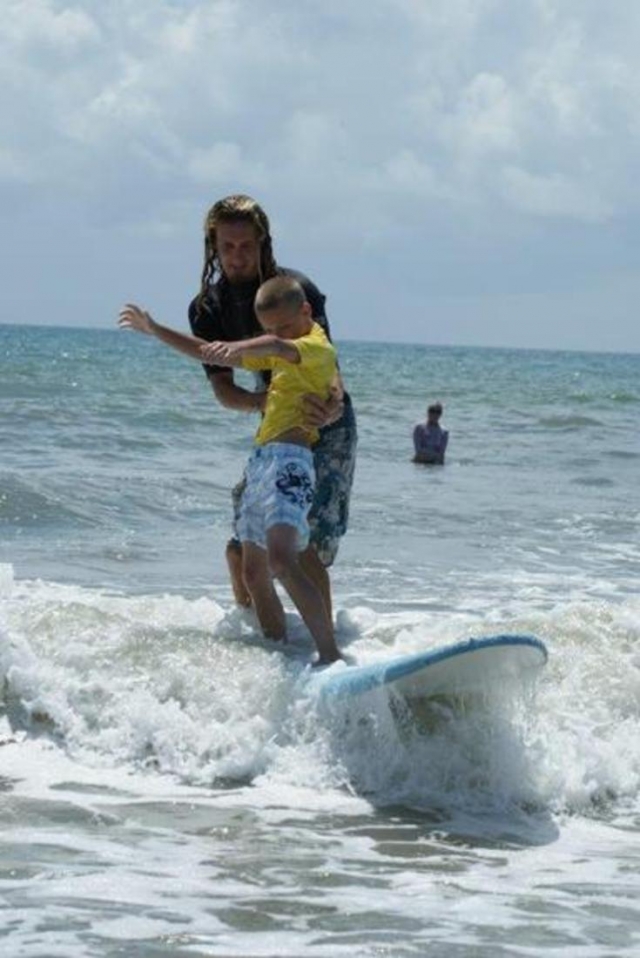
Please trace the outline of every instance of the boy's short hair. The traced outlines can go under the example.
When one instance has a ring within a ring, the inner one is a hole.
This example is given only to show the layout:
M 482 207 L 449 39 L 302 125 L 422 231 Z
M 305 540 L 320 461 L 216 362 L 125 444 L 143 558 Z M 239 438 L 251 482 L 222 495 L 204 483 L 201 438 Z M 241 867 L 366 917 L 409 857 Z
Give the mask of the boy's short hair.
M 259 288 L 256 294 L 255 303 L 256 312 L 262 313 L 281 308 L 285 308 L 291 312 L 297 312 L 307 300 L 302 286 L 295 278 L 288 276 L 275 276 L 265 281 Z
M 428 414 L 434 414 L 439 416 L 442 414 L 443 408 L 440 402 L 437 402 L 430 405 L 427 410 Z

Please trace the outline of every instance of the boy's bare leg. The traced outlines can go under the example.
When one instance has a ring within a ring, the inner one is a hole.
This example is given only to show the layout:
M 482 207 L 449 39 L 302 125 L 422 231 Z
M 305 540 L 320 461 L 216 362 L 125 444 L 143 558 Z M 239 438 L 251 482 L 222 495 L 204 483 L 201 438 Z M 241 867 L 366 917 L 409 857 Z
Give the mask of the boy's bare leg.
M 326 607 L 330 621 L 332 618 L 332 604 L 330 580 L 328 571 L 321 561 L 314 547 L 310 544 L 304 551 L 298 554 L 298 559 L 299 563 L 307 577 L 313 582 L 320 592 Z
M 242 545 L 242 577 L 251 599 L 257 617 L 265 637 L 277 640 L 286 640 L 286 622 L 283 606 L 276 592 L 267 560 L 267 552 L 255 544 L 245 541 Z
M 296 549 L 297 533 L 292 526 L 278 524 L 267 530 L 267 547 L 269 566 L 272 574 L 281 581 L 301 615 L 315 642 L 322 663 L 329 663 L 339 659 L 340 655 L 335 643 L 332 624 L 325 602 L 320 591 L 311 579 L 306 575 L 298 561 L 298 554 Z
M 227 544 L 225 554 L 230 576 L 233 593 L 237 605 L 241 607 L 247 608 L 251 607 L 251 597 L 244 581 L 242 567 L 242 546 L 236 539 L 230 539 Z

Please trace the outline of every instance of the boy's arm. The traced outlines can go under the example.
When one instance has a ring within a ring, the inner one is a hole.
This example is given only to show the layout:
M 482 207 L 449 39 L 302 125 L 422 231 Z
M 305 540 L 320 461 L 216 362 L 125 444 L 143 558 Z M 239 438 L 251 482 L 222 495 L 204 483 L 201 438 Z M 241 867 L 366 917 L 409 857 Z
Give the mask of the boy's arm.
M 207 344 L 206 340 L 179 332 L 156 322 L 149 313 L 134 304 L 126 304 L 120 312 L 118 322 L 119 328 L 130 328 L 145 334 L 153 336 L 172 348 L 200 362 L 202 358 L 201 348 Z
M 224 342 L 206 343 L 201 349 L 199 354 L 202 361 L 209 364 L 222 363 L 230 366 L 241 367 L 244 359 L 280 358 L 288 362 L 296 364 L 300 362 L 300 354 L 293 341 L 282 339 L 269 333 L 252 339 Z

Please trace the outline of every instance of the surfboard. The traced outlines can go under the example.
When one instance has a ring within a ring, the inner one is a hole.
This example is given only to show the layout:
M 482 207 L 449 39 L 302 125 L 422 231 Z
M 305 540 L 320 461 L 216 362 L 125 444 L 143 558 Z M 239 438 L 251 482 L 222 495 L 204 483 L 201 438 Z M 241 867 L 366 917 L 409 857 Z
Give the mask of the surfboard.
M 502 634 L 468 639 L 454 644 L 360 666 L 346 666 L 341 663 L 310 676 L 311 689 L 324 699 L 347 699 L 386 686 L 409 701 L 441 696 L 464 695 L 485 690 L 488 686 L 531 677 L 547 662 L 548 654 L 544 643 L 534 636 Z

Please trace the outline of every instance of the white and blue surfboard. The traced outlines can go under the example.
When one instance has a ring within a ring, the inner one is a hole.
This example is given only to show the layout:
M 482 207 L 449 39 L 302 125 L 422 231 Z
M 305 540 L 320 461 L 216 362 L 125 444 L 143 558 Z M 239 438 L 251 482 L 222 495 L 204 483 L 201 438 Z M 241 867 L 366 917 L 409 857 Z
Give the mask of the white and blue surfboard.
M 385 686 L 409 700 L 422 700 L 430 697 L 464 695 L 480 691 L 493 684 L 530 678 L 546 663 L 548 655 L 544 642 L 532 636 L 503 634 L 469 639 L 452 645 L 360 666 L 345 666 L 342 662 L 310 676 L 310 688 L 324 699 L 348 699 Z

